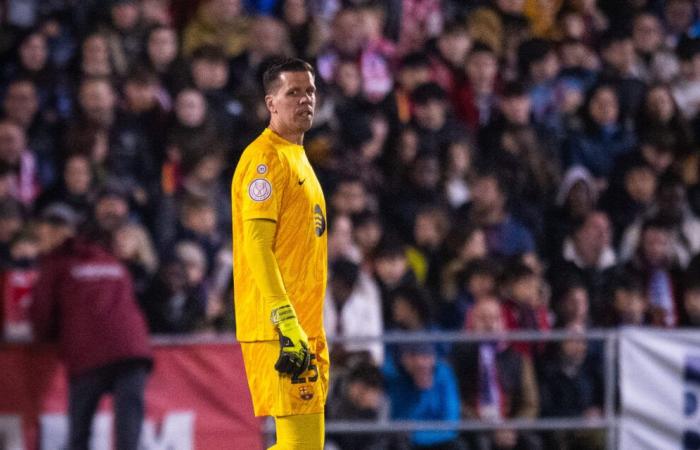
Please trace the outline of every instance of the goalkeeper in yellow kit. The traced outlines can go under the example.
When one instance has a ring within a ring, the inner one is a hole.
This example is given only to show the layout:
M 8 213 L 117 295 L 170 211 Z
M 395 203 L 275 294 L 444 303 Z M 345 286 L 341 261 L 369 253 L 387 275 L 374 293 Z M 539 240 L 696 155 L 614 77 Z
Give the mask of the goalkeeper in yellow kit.
M 256 416 L 271 415 L 275 417 L 277 432 L 276 450 L 322 450 L 324 441 L 324 408 L 328 387 L 329 359 L 322 319 L 323 302 L 327 275 L 326 205 L 320 185 L 302 146 L 304 133 L 311 127 L 315 104 L 315 78 L 313 68 L 303 60 L 289 59 L 270 66 L 263 75 L 266 105 L 271 115 L 269 126 L 246 148 L 236 168 L 232 183 L 234 290 L 237 337 L 241 344 L 244 362 Z

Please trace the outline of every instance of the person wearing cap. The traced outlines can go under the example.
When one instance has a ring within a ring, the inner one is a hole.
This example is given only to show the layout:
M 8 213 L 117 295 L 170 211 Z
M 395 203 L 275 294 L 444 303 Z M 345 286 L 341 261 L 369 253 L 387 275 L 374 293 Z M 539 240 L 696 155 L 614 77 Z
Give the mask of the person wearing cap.
M 390 415 L 393 420 L 455 421 L 460 419 L 460 407 L 458 386 L 454 373 L 449 364 L 437 356 L 435 346 L 430 343 L 400 344 L 398 351 L 399 356 L 398 365 L 386 364 L 384 368 L 385 384 L 390 401 Z M 456 430 L 450 431 L 414 431 L 410 436 L 412 448 L 417 450 L 422 449 L 460 450 L 466 449 Z
M 30 315 L 36 339 L 45 342 L 58 342 L 61 358 L 66 366 L 68 378 L 69 449 L 74 450 L 87 450 L 90 439 L 92 421 L 101 397 L 107 393 L 113 393 L 116 437 L 116 448 L 122 450 L 137 450 L 144 414 L 144 391 L 149 372 L 152 366 L 152 355 L 146 322 L 136 300 L 132 280 L 128 270 L 111 252 L 111 235 L 93 224 L 76 238 L 64 233 L 65 240 L 41 259 L 39 277 L 33 292 L 33 301 L 30 307 Z M 64 209 L 57 206 L 43 212 L 44 220 L 66 222 L 69 218 Z
M 47 254 L 60 245 L 67 239 L 75 234 L 80 218 L 71 207 L 64 203 L 55 202 L 47 206 L 41 211 L 36 219 L 37 232 L 40 252 L 42 254 Z

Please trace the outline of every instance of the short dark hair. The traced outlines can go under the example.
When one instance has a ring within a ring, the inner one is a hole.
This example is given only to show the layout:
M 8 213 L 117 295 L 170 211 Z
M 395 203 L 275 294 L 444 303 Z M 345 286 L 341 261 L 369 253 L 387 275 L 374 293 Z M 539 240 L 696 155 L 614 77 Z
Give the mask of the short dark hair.
M 644 295 L 645 289 L 643 280 L 639 274 L 628 269 L 621 269 L 613 274 L 613 276 L 609 283 L 609 292 L 610 296 L 614 296 L 616 292 L 621 291 L 632 292 Z
M 285 72 L 308 72 L 315 77 L 315 72 L 312 66 L 306 61 L 296 58 L 286 58 L 282 59 L 276 59 L 270 62 L 268 67 L 265 70 L 262 77 L 264 91 L 266 95 L 271 93 L 277 89 L 280 75 Z
M 225 50 L 221 46 L 213 44 L 203 44 L 195 49 L 192 54 L 191 61 L 202 60 L 212 63 L 218 63 L 227 64 L 228 60 Z
M 414 284 L 405 284 L 396 288 L 389 293 L 389 301 L 392 305 L 399 299 L 405 300 L 410 307 L 414 310 L 425 325 L 431 324 L 433 317 L 432 300 L 430 293 L 426 290 Z
M 671 232 L 674 228 L 674 223 L 669 219 L 657 214 L 657 215 L 651 217 L 646 219 L 642 224 L 641 231 L 642 234 L 651 229 L 656 230 L 661 230 L 667 232 Z
M 599 44 L 599 50 L 604 51 L 617 44 L 628 40 L 632 39 L 632 35 L 630 30 L 626 27 L 622 27 L 622 28 L 610 30 L 602 35 Z
M 358 279 L 360 272 L 359 265 L 345 258 L 341 258 L 333 262 L 331 266 L 332 279 L 339 281 L 350 287 L 354 286 Z
M 416 87 L 411 96 L 415 104 L 424 105 L 433 100 L 444 102 L 447 98 L 447 94 L 437 83 L 431 82 L 427 82 Z
M 364 361 L 359 363 L 350 370 L 347 377 L 347 382 L 349 383 L 358 382 L 372 388 L 381 389 L 383 386 L 383 377 L 380 369 L 370 362 Z
M 508 265 L 502 272 L 499 282 L 505 286 L 510 286 L 520 281 L 537 275 L 533 269 L 524 263 L 515 261 Z
M 159 81 L 158 77 L 155 72 L 143 66 L 137 66 L 130 70 L 125 79 L 125 84 L 129 83 L 142 86 L 147 85 L 156 85 Z
M 506 83 L 501 94 L 502 98 L 513 98 L 527 96 L 529 95 L 528 90 L 524 83 L 520 81 L 514 81 Z
M 399 66 L 400 70 L 407 69 L 426 68 L 430 68 L 430 60 L 428 56 L 423 52 L 411 52 L 404 56 L 401 60 Z
M 517 57 L 519 69 L 523 75 L 527 76 L 532 65 L 533 64 L 541 61 L 556 49 L 549 40 L 538 38 L 531 39 L 521 43 L 517 50 Z

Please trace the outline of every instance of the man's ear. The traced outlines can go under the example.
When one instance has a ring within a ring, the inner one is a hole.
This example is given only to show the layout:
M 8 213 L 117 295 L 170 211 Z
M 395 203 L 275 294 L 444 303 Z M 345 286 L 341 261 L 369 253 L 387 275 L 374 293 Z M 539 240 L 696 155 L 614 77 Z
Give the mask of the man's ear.
M 268 95 L 265 96 L 265 103 L 268 110 L 271 114 L 274 112 L 274 100 L 273 96 L 268 94 Z

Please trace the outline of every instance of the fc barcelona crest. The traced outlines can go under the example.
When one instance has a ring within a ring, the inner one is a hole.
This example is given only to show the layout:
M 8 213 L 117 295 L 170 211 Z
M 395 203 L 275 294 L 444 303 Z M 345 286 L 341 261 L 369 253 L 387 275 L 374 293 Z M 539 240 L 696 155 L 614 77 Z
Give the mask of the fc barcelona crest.
M 302 400 L 311 400 L 314 396 L 312 388 L 306 386 L 303 386 L 299 387 L 299 393 Z

